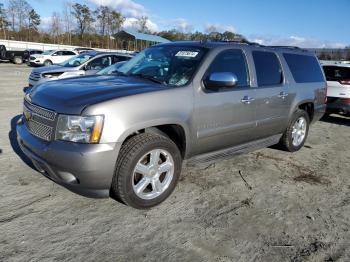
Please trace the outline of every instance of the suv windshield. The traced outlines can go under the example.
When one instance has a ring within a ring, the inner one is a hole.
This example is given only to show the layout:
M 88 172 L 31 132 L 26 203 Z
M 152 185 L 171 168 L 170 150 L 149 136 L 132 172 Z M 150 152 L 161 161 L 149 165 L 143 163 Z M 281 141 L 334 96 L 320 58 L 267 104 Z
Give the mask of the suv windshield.
M 164 84 L 174 86 L 182 86 L 187 84 L 191 79 L 203 58 L 207 50 L 205 48 L 195 47 L 173 46 L 161 46 L 159 47 L 152 47 L 144 50 L 132 59 L 121 66 L 118 70 L 119 73 L 124 75 L 140 77 Z
M 75 56 L 60 64 L 61 66 L 66 67 L 76 67 L 81 65 L 90 59 L 94 55 L 85 54 L 87 53 L 82 53 L 82 54 Z
M 346 80 L 350 80 L 350 67 L 332 66 L 323 66 L 327 81 L 335 81 Z
M 43 52 L 42 55 L 50 55 L 53 51 L 54 50 L 50 50 Z

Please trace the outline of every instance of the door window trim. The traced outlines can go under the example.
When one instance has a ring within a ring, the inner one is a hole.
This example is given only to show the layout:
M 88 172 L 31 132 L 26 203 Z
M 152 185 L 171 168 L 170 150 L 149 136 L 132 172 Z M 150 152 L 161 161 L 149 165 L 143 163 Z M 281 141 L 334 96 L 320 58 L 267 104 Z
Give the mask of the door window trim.
M 280 87 L 285 85 L 285 81 L 286 81 L 284 69 L 282 65 L 282 62 L 280 56 L 276 52 L 269 50 L 252 49 L 251 52 L 252 61 L 254 64 L 255 75 L 256 81 L 256 85 L 258 89 L 270 87 Z M 278 84 L 263 85 L 259 85 L 258 81 L 257 72 L 253 55 L 253 52 L 264 52 L 273 53 L 276 57 L 279 63 L 281 69 L 282 77 L 282 81 Z
M 208 66 L 203 75 L 201 79 L 201 83 L 202 89 L 205 93 L 209 94 L 212 93 L 231 92 L 236 90 L 240 90 L 249 89 L 252 87 L 251 78 L 251 74 L 248 62 L 248 57 L 245 49 L 241 48 L 229 48 L 222 50 L 217 53 Z M 231 88 L 220 88 L 217 90 L 208 90 L 205 86 L 204 82 L 210 67 L 217 57 L 223 53 L 224 52 L 230 51 L 232 50 L 239 51 L 243 54 L 243 58 L 244 58 L 247 75 L 247 85 L 243 86 L 239 86 Z

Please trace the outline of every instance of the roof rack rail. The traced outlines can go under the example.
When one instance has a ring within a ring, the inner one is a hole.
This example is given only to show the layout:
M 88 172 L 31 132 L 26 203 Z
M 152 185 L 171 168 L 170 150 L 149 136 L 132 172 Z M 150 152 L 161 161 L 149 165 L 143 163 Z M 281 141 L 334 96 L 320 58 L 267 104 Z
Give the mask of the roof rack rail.
M 302 48 L 295 46 L 282 46 L 284 45 L 278 46 L 279 45 L 275 46 L 270 46 L 268 47 L 275 48 L 281 48 L 292 49 L 296 49 L 301 50 Z

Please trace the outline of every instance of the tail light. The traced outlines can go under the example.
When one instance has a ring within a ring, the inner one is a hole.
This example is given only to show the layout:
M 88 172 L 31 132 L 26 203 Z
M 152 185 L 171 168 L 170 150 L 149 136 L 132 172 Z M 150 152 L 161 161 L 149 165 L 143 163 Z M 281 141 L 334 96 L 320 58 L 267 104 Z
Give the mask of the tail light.
M 350 99 L 341 99 L 340 101 L 344 103 L 350 103 Z
M 343 85 L 350 85 L 350 80 L 340 80 L 339 83 Z

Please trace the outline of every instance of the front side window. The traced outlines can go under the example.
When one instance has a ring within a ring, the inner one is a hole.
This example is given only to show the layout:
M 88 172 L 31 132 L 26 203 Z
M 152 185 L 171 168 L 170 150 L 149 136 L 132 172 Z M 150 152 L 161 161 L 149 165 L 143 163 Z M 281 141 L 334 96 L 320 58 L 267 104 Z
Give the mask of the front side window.
M 109 66 L 112 64 L 112 57 L 110 56 L 104 56 L 95 59 L 88 63 L 87 68 L 89 70 L 100 70 Z
M 229 49 L 231 50 L 226 50 L 219 53 L 211 64 L 208 69 L 205 77 L 206 77 L 213 73 L 229 72 L 235 74 L 237 77 L 238 81 L 236 86 L 241 87 L 249 85 L 249 80 L 247 66 L 245 57 L 242 50 L 236 49 Z
M 129 76 L 133 76 L 148 79 L 152 81 L 161 83 L 170 86 L 183 86 L 189 83 L 208 49 L 201 47 L 175 46 L 160 46 L 158 47 L 152 47 L 144 50 L 128 61 L 118 69 L 119 73 Z
M 305 55 L 288 53 L 284 53 L 283 55 L 286 61 L 291 72 L 296 83 L 322 82 L 324 81 L 324 79 L 321 68 L 316 58 L 316 57 L 309 55 Z
M 281 65 L 275 53 L 271 52 L 259 51 L 253 51 L 252 53 L 256 71 L 257 79 L 258 86 L 265 86 L 278 85 L 282 83 L 283 81 L 283 75 Z

